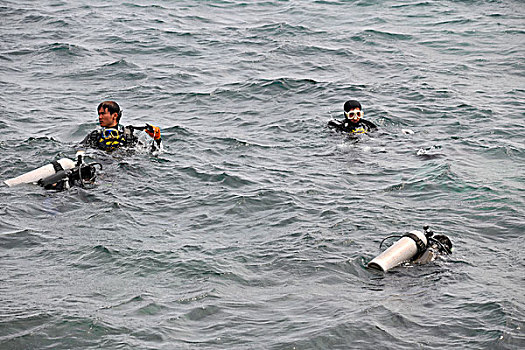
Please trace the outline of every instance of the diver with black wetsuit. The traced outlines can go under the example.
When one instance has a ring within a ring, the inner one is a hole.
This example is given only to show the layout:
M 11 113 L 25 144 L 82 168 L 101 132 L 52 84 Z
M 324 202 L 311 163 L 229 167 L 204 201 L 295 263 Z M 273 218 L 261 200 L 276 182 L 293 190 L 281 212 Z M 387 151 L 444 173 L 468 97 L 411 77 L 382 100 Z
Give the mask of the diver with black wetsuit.
M 119 122 L 122 115 L 122 111 L 117 103 L 113 101 L 105 101 L 100 103 L 97 109 L 100 128 L 89 133 L 81 143 L 82 146 L 95 148 L 110 152 L 120 148 L 132 148 L 139 144 L 147 145 L 134 134 L 135 130 L 145 131 L 152 139 L 150 152 L 161 151 L 161 135 L 160 128 L 147 124 L 143 127 L 126 126 L 122 126 Z M 38 183 L 46 189 L 61 190 L 68 189 L 73 186 L 78 186 L 83 187 L 87 184 L 94 183 L 96 172 L 96 167 L 102 168 L 101 163 L 94 163 L 88 164 L 84 163 L 84 150 L 77 152 L 77 162 L 75 167 L 69 169 L 65 169 L 57 162 L 52 162 L 55 174 L 39 180 Z
M 161 128 L 147 124 L 143 127 L 128 126 L 124 126 L 119 123 L 122 115 L 122 111 L 117 103 L 113 101 L 103 101 L 97 108 L 100 128 L 87 135 L 81 143 L 82 146 L 95 148 L 107 151 L 113 151 L 122 147 L 131 148 L 135 146 L 139 141 L 138 137 L 133 132 L 137 130 L 145 131 L 153 140 L 151 144 L 151 151 L 153 152 L 161 149 Z
M 343 121 L 335 120 L 331 120 L 328 122 L 328 126 L 338 131 L 344 132 L 352 134 L 362 134 L 376 130 L 377 126 L 373 123 L 367 120 L 362 119 L 364 113 L 362 109 L 361 105 L 358 101 L 354 100 L 348 100 L 344 105 L 344 114 L 345 118 Z

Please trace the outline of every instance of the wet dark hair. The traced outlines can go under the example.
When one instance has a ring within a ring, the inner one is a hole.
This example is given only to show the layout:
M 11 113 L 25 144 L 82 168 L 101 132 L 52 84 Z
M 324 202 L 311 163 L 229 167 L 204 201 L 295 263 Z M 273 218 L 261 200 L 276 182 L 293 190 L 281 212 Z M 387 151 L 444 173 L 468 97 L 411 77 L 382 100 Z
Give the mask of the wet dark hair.
M 120 121 L 120 119 L 122 115 L 122 110 L 121 110 L 119 105 L 114 101 L 103 101 L 98 105 L 97 110 L 97 114 L 102 108 L 104 112 L 107 109 L 110 114 L 117 113 L 118 113 L 117 121 L 117 125 Z
M 344 105 L 344 111 L 347 112 L 353 109 L 358 108 L 361 110 L 362 110 L 361 104 L 358 101 L 354 100 L 348 100 Z

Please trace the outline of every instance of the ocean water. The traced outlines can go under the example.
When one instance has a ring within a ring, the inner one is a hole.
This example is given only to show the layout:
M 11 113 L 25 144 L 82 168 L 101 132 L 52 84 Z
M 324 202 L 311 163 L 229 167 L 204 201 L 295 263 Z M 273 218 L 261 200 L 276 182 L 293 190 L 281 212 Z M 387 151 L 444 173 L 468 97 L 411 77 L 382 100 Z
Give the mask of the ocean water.
M 97 125 L 96 105 L 104 99 L 116 100 L 124 110 L 122 124 L 161 126 L 165 150 L 161 155 L 88 152 L 89 160 L 103 163 L 95 187 L 55 193 L 32 185 L 0 188 L 0 349 L 523 349 L 525 345 L 525 280 L 524 276 L 525 180 L 525 3 L 521 1 L 354 1 L 242 0 L 120 1 L 0 1 L 0 174 L 2 182 L 62 157 L 74 157 L 79 141 Z M 454 254 L 427 265 L 399 267 L 385 274 L 365 267 L 379 252 L 381 239 L 425 226 L 452 238 Z M 327 129 L 328 120 L 342 117 L 342 106 L 348 98 L 361 101 L 367 118 L 379 126 L 378 132 L 353 139 Z

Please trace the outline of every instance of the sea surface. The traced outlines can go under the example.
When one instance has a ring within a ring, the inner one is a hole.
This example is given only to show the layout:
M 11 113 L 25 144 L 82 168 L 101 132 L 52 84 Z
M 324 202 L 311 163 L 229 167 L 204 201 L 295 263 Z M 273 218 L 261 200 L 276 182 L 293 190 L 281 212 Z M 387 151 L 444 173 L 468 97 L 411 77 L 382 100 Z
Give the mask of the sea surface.
M 518 0 L 445 1 L 241 0 L 120 1 L 2 0 L 0 8 L 0 350 L 31 349 L 525 349 L 525 2 Z M 55 192 L 31 184 L 8 188 L 3 181 L 64 157 L 74 158 L 80 140 L 97 126 L 97 104 L 104 100 L 116 100 L 123 109 L 122 124 L 143 125 L 147 122 L 161 127 L 165 151 L 156 156 L 144 151 L 111 153 L 89 150 L 86 161 L 103 163 L 94 187 Z M 451 238 L 455 252 L 430 264 L 401 266 L 385 273 L 367 269 L 367 263 L 381 252 L 379 245 L 383 238 L 426 226 Z M 341 119 L 345 100 L 359 99 L 368 119 L 379 126 L 378 132 L 351 138 L 326 128 L 329 119 Z

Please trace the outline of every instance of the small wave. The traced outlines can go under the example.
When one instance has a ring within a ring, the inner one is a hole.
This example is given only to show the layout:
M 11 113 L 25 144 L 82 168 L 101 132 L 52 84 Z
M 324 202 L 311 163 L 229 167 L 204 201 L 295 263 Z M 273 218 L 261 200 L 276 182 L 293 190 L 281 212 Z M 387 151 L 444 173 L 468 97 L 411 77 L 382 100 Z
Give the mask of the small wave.
M 63 43 L 57 42 L 45 46 L 39 49 L 38 54 L 43 55 L 50 53 L 54 54 L 58 56 L 64 56 L 83 57 L 89 54 L 89 50 L 81 46 L 68 43 Z
M 80 71 L 69 72 L 63 75 L 67 77 L 78 79 L 83 79 L 90 80 L 94 76 L 104 76 L 108 78 L 117 78 L 134 81 L 143 79 L 147 77 L 147 74 L 138 66 L 129 62 L 125 59 L 121 59 L 105 63 L 104 63 L 98 67 L 79 72 Z
M 0 246 L 4 249 L 11 249 L 27 247 L 34 247 L 43 244 L 50 240 L 43 235 L 37 232 L 30 229 L 15 230 L 17 231 L 5 232 L 0 235 Z
M 470 19 L 466 18 L 457 18 L 455 19 L 451 19 L 442 21 L 438 21 L 431 24 L 431 25 L 436 26 L 445 26 L 447 27 L 453 25 L 469 25 L 467 24 L 474 22 Z
M 371 36 L 380 38 L 385 39 L 385 38 L 390 40 L 393 39 L 403 41 L 409 41 L 413 39 L 413 35 L 407 34 L 398 33 L 383 31 L 371 29 L 366 29 L 368 30 L 364 30 L 362 36 L 366 37 L 370 37 Z
M 399 4 L 395 4 L 390 7 L 394 8 L 398 8 L 417 7 L 431 7 L 435 6 L 435 3 L 427 1 L 418 1 L 420 2 L 405 3 Z
M 13 59 L 9 57 L 5 54 L 0 54 L 0 60 L 9 62 L 13 62 Z M 17 71 L 17 69 L 13 67 L 2 67 L 1 69 L 4 71 Z M 7 83 L 2 81 L 1 84 L 5 84 Z
M 317 31 L 314 31 L 307 27 L 302 25 L 294 25 L 287 23 L 281 22 L 279 23 L 265 24 L 261 26 L 253 27 L 249 28 L 249 32 L 257 33 L 257 35 L 263 35 L 268 36 L 272 38 L 277 38 L 280 36 L 292 36 L 292 37 L 300 35 L 315 35 Z
M 238 188 L 252 184 L 252 181 L 244 179 L 239 176 L 229 174 L 226 172 L 222 172 L 214 174 L 198 170 L 193 167 L 185 167 L 180 170 L 190 176 L 198 179 L 205 182 L 220 183 L 225 185 L 231 188 Z
M 132 9 L 145 10 L 158 11 L 162 12 L 163 11 L 171 10 L 170 8 L 157 4 L 141 4 L 126 2 L 121 3 L 124 7 L 128 7 Z
M 225 91 L 237 91 L 242 92 L 247 95 L 248 98 L 257 97 L 261 100 L 265 100 L 270 96 L 279 95 L 290 92 L 295 94 L 308 93 L 315 89 L 320 89 L 322 88 L 317 81 L 310 79 L 299 79 L 287 77 L 279 77 L 281 78 L 267 79 L 262 79 L 248 82 L 227 87 Z M 218 89 L 219 94 L 223 92 Z M 224 87 L 220 89 L 225 89 Z
M 218 307 L 213 305 L 207 305 L 205 306 L 201 306 L 194 308 L 187 312 L 184 316 L 184 318 L 190 321 L 199 321 L 209 317 L 219 316 L 222 312 L 221 308 Z
M 225 136 L 227 137 L 214 137 L 211 139 L 215 141 L 219 144 L 221 144 L 228 147 L 238 148 L 239 147 L 251 147 L 263 149 L 274 148 L 271 146 L 266 145 L 258 143 L 257 143 L 251 140 L 250 141 L 239 139 L 240 138 L 231 137 Z
M 73 263 L 73 266 L 83 269 L 88 269 L 92 268 L 99 269 L 103 265 L 107 263 L 113 262 L 117 259 L 118 252 L 107 247 L 103 245 L 94 246 L 90 251 L 85 253 Z
M 418 174 L 397 184 L 391 185 L 385 188 L 384 191 L 388 192 L 393 191 L 403 191 L 414 192 L 419 194 L 424 192 L 428 195 L 439 193 L 441 189 L 445 188 L 449 191 L 456 192 L 463 192 L 470 189 L 471 190 L 476 188 L 469 185 L 460 179 L 458 175 L 453 172 L 451 166 L 446 163 L 442 164 L 433 164 L 423 170 Z
M 23 22 L 26 23 L 39 23 L 48 21 L 48 20 L 53 17 L 41 15 L 30 14 L 25 16 L 24 15 Z
M 113 67 L 121 69 L 130 68 L 134 68 L 132 69 L 138 68 L 138 66 L 134 64 L 129 62 L 125 59 L 120 59 L 112 62 L 106 63 L 101 67 Z

